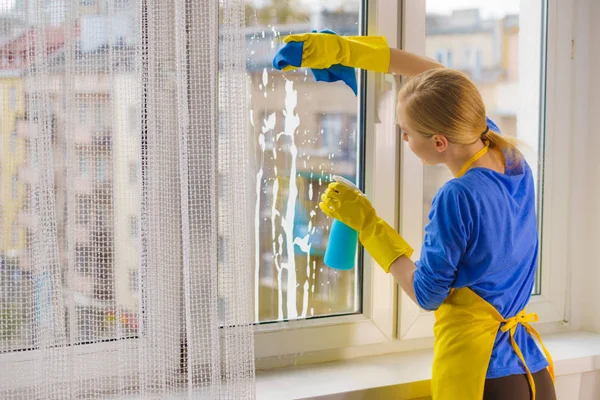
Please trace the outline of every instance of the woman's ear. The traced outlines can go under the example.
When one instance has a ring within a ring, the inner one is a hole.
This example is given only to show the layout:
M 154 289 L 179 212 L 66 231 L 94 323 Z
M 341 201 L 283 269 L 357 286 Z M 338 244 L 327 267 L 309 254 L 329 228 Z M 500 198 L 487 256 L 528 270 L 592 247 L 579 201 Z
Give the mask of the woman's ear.
M 440 154 L 444 152 L 448 148 L 449 142 L 447 138 L 443 135 L 437 134 L 432 137 L 436 149 Z

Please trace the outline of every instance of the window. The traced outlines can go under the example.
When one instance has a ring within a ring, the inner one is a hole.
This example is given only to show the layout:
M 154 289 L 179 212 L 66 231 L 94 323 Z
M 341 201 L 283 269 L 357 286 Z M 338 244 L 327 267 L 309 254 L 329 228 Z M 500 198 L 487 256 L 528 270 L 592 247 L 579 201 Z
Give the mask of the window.
M 17 199 L 18 195 L 18 178 L 16 175 L 12 177 L 11 184 L 11 193 L 12 199 Z
M 319 126 L 320 128 L 319 135 L 321 140 L 317 142 L 319 146 L 319 150 L 324 153 L 333 158 L 344 159 L 356 159 L 357 152 L 356 141 L 357 120 L 356 115 L 341 113 L 325 113 L 320 116 Z
M 480 49 L 475 49 L 475 69 L 478 73 L 481 70 L 482 66 L 482 53 Z M 510 65 L 513 66 L 514 68 L 514 65 Z
M 83 244 L 78 244 L 75 249 L 75 259 L 77 271 L 82 274 L 88 274 L 92 273 L 93 269 L 93 248 L 87 246 Z
M 26 213 L 30 212 L 32 199 L 31 185 L 27 183 L 23 185 L 23 197 L 22 210 Z
M 79 154 L 79 171 L 81 175 L 81 176 L 85 177 L 89 176 L 89 156 L 86 154 Z
M 96 178 L 97 182 L 102 183 L 106 182 L 108 179 L 108 165 L 107 160 L 104 158 L 99 158 L 96 162 Z
M 259 161 L 254 173 L 258 181 L 256 197 L 259 201 L 254 218 L 258 223 L 258 235 L 254 238 L 256 255 L 254 291 L 257 301 L 255 315 L 257 323 L 361 313 L 361 282 L 362 264 L 350 271 L 337 271 L 329 268 L 323 262 L 331 222 L 318 208 L 318 203 L 333 174 L 342 175 L 352 180 L 359 179 L 363 162 L 357 145 L 359 110 L 365 99 L 364 94 L 355 97 L 351 89 L 340 82 L 331 84 L 315 84 L 314 80 L 304 69 L 283 74 L 271 67 L 272 58 L 280 42 L 280 36 L 298 32 L 329 28 L 342 35 L 356 35 L 364 29 L 360 13 L 361 2 L 357 0 L 323 1 L 324 11 L 307 10 L 302 0 L 287 2 L 285 13 L 270 2 L 249 2 L 253 10 L 247 17 L 247 54 L 248 96 L 251 100 L 250 127 L 249 134 L 256 150 L 255 159 Z M 297 102 L 294 106 L 287 100 L 297 97 Z
M 469 47 L 468 47 L 464 49 L 462 64 L 464 68 L 468 68 L 471 67 L 472 63 L 472 49 Z
M 131 131 L 135 131 L 139 129 L 141 120 L 140 110 L 138 105 L 133 105 L 129 107 L 128 114 L 128 120 L 129 128 Z
M 83 225 L 89 225 L 90 216 L 92 205 L 91 199 L 87 198 L 83 198 L 79 197 L 77 201 L 77 223 Z
M 446 49 L 438 49 L 435 51 L 435 55 L 434 57 L 437 61 L 446 66 L 450 68 L 454 67 L 453 66 L 453 62 L 452 53 L 450 50 Z
M 135 216 L 130 216 L 129 221 L 129 231 L 130 235 L 132 238 L 136 238 L 138 235 L 138 226 L 137 217 Z
M 130 270 L 129 279 L 129 288 L 130 292 L 134 292 L 135 293 L 139 291 L 139 272 L 136 270 Z
M 97 102 L 94 106 L 94 123 L 96 128 L 104 128 L 107 124 L 107 119 L 109 116 L 107 112 L 107 106 L 105 103 L 101 102 Z
M 129 0 L 114 0 L 114 6 L 115 10 L 122 10 L 127 8 L 130 2 Z M 119 39 L 123 39 L 125 38 L 121 38 Z
M 446 54 L 445 63 L 449 68 L 453 68 L 454 66 L 453 58 L 453 54 L 451 51 L 447 51 Z
M 137 183 L 138 169 L 138 164 L 135 162 L 130 162 L 129 165 L 129 182 L 132 186 L 133 185 Z
M 15 87 L 11 87 L 9 91 L 9 106 L 11 110 L 15 110 L 17 107 L 17 90 Z
M 341 116 L 338 114 L 330 115 L 332 114 L 326 114 L 321 117 L 321 127 L 320 132 L 322 136 L 321 145 L 322 149 L 329 153 L 334 152 L 341 142 L 342 136 L 343 122 Z
M 217 249 L 218 255 L 218 262 L 221 263 L 225 262 L 224 253 L 226 250 L 226 244 L 225 239 L 223 235 L 218 235 Z
M 86 103 L 82 102 L 80 102 L 77 107 L 78 107 L 78 115 L 79 123 L 83 125 L 87 124 L 88 120 L 88 108 Z
M 19 236 L 19 227 L 17 222 L 13 222 L 11 226 L 11 246 L 14 248 L 18 246 Z
M 17 150 L 17 136 L 16 132 L 13 131 L 10 136 L 10 152 L 14 154 Z

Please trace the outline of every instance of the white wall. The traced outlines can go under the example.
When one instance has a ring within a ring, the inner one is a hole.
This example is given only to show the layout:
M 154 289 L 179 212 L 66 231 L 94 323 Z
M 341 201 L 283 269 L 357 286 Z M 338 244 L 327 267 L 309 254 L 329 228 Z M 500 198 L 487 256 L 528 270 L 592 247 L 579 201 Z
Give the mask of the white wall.
M 591 9 L 589 20 L 590 24 L 590 39 L 588 43 L 590 51 L 588 76 L 589 76 L 588 108 L 589 148 L 590 152 L 588 159 L 590 163 L 589 170 L 591 177 L 590 181 L 591 195 L 590 213 L 594 213 L 590 217 L 591 227 L 590 242 L 596 245 L 589 245 L 590 253 L 590 261 L 595 265 L 593 278 L 588 281 L 593 284 L 588 293 L 594 294 L 593 304 L 597 306 L 600 302 L 600 292 L 596 286 L 600 280 L 600 264 L 597 250 L 600 243 L 600 211 L 597 207 L 600 203 L 600 159 L 597 152 L 600 147 L 600 133 L 598 127 L 600 108 L 600 77 L 598 73 L 598 67 L 600 63 L 600 26 L 597 22 L 600 17 L 600 3 L 596 0 L 589 0 Z M 596 312 L 595 317 L 589 328 L 600 333 L 600 315 Z
M 593 371 L 581 374 L 577 374 L 558 377 L 556 381 L 556 391 L 558 400 L 596 400 L 600 398 L 600 371 Z
M 600 18 L 600 3 L 596 0 L 575 0 L 573 31 L 574 47 L 573 72 L 573 133 L 576 137 L 572 149 L 572 162 L 577 175 L 571 183 L 571 239 L 568 244 L 570 251 L 570 262 L 572 269 L 572 289 L 579 296 L 574 296 L 571 306 L 572 323 L 587 331 L 600 332 L 600 315 L 598 311 L 600 302 L 600 291 L 597 286 L 600 281 L 600 259 L 597 254 L 600 243 L 600 209 L 600 160 L 597 153 L 600 145 L 600 133 L 594 121 L 600 116 L 600 76 L 596 73 L 600 62 L 600 25 L 594 22 Z M 581 400 L 586 399 L 600 399 L 600 366 L 596 371 L 558 377 L 557 382 L 558 399 Z
M 597 120 L 600 112 L 600 78 L 597 73 L 597 69 L 600 64 L 600 26 L 593 22 L 600 18 L 600 3 L 596 0 L 575 0 L 574 32 L 575 50 L 573 63 L 573 132 L 577 138 L 572 144 L 573 166 L 577 173 L 572 185 L 571 211 L 572 209 L 571 226 L 572 238 L 569 245 L 571 253 L 570 262 L 573 267 L 573 278 L 572 287 L 583 289 L 572 305 L 574 320 L 584 330 L 600 332 L 600 314 L 597 306 L 600 302 L 600 291 L 597 286 L 600 281 L 600 259 L 596 253 L 600 242 L 600 211 L 597 207 L 600 203 L 600 162 L 597 154 L 600 143 Z

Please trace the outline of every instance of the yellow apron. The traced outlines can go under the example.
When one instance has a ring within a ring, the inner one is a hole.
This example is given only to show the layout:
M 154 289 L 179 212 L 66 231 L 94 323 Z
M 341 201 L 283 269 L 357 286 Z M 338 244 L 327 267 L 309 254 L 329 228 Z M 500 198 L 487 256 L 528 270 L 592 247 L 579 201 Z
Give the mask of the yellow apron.
M 529 323 L 537 321 L 537 314 L 528 314 L 523 310 L 513 317 L 506 319 L 492 306 L 469 288 L 454 289 L 435 313 L 436 321 L 434 327 L 435 340 L 432 379 L 432 396 L 434 400 L 481 400 L 483 396 L 486 376 L 495 340 L 499 329 L 509 333 L 512 347 L 523 364 L 535 400 L 536 392 L 534 381 L 520 349 L 515 340 L 514 335 L 519 324 L 523 325 L 527 332 L 535 337 L 540 344 L 549 363 L 549 372 L 554 381 L 554 368 L 552 358 L 543 344 L 539 335 Z M 489 150 L 487 145 L 478 152 L 462 167 L 456 177 L 462 176 L 476 160 L 482 157 Z
M 550 365 L 548 369 L 554 381 L 554 370 L 552 358 L 543 344 L 539 335 L 529 323 L 537 321 L 537 314 L 528 314 L 523 310 L 513 317 L 504 319 L 494 307 L 468 288 L 454 289 L 435 313 L 436 321 L 434 327 L 435 340 L 432 379 L 432 396 L 434 400 L 481 400 L 483 397 L 486 375 L 494 343 L 499 329 L 509 333 L 512 347 L 525 367 L 527 377 L 535 399 L 536 390 L 532 375 L 529 370 L 519 347 L 515 340 L 514 335 L 519 324 L 523 325 L 527 332 L 538 340 Z

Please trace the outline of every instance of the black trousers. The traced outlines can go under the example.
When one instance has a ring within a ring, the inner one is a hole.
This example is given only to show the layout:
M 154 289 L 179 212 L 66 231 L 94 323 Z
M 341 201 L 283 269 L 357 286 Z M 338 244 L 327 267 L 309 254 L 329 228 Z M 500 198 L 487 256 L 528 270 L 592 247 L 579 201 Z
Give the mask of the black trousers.
M 505 377 L 485 380 L 485 386 L 483 400 L 531 400 L 532 394 L 526 375 L 512 375 Z M 534 374 L 533 375 L 536 388 L 536 400 L 556 400 L 555 388 L 548 370 L 545 369 Z

